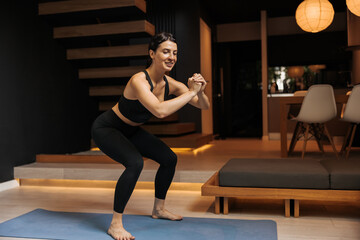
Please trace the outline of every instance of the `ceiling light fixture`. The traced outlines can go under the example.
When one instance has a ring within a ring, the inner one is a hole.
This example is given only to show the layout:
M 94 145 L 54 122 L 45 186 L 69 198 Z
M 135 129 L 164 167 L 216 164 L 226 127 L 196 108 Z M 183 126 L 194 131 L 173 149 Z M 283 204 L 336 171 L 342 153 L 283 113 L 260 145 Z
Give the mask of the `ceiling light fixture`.
M 346 0 L 346 4 L 348 8 L 350 11 L 351 12 L 356 15 L 360 17 L 360 0 Z
M 298 7 L 296 11 L 295 18 L 296 16 L 296 21 L 300 28 L 305 31 L 315 33 L 321 31 L 325 29 L 332 23 L 334 16 L 334 10 L 332 4 L 327 0 L 304 0 Z

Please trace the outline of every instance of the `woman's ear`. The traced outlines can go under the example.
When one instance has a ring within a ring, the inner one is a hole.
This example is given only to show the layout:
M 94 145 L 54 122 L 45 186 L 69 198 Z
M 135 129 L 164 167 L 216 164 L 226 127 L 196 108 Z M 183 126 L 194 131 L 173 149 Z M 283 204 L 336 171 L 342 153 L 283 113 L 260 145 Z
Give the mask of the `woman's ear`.
M 154 51 L 150 49 L 149 51 L 149 55 L 151 59 L 154 59 L 155 55 L 154 57 L 155 53 Z

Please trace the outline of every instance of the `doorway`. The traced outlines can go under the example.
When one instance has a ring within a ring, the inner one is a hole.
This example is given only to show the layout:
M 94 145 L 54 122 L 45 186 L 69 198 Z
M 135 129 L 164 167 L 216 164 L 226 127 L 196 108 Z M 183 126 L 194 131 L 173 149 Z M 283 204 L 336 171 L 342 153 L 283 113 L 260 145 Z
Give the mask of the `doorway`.
M 221 83 L 216 86 L 218 94 L 217 113 L 216 126 L 221 138 L 231 137 L 262 138 L 262 103 L 261 80 L 261 41 L 245 41 L 247 42 L 218 43 L 216 48 L 217 56 L 217 75 Z

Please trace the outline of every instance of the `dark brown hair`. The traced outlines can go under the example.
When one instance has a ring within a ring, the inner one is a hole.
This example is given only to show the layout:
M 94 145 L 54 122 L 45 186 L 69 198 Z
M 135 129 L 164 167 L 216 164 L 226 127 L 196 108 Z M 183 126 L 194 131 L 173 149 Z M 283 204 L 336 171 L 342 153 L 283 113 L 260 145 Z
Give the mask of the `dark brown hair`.
M 157 34 L 152 37 L 150 42 L 149 44 L 149 48 L 147 49 L 151 50 L 156 51 L 160 44 L 168 40 L 173 42 L 176 43 L 176 40 L 173 34 L 165 32 L 162 32 Z

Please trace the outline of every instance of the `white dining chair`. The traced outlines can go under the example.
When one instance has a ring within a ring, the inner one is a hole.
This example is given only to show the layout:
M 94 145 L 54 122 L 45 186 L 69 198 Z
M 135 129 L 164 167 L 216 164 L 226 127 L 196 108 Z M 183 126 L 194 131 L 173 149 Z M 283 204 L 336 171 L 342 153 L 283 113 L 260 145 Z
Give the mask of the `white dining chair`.
M 329 140 L 331 144 L 337 158 L 338 158 L 338 154 L 335 147 L 332 137 L 325 123 L 336 117 L 337 111 L 333 88 L 331 85 L 323 84 L 318 84 L 310 87 L 307 92 L 301 105 L 300 111 L 297 117 L 294 118 L 297 122 L 293 136 L 290 146 L 289 153 L 290 153 L 294 150 L 296 143 L 300 138 L 299 136 L 303 133 L 304 135 L 304 140 L 302 154 L 303 159 L 305 154 L 306 149 L 306 145 L 309 138 L 309 132 L 314 136 L 318 144 L 320 150 L 323 152 L 323 148 L 320 140 L 325 133 Z
M 341 155 L 346 151 L 345 159 L 348 159 L 349 153 L 351 149 L 351 146 L 353 142 L 355 133 L 357 126 L 360 122 L 360 84 L 355 86 L 354 86 L 349 97 L 344 110 L 343 115 L 341 120 L 344 121 L 349 122 L 350 124 L 341 149 L 340 154 Z

